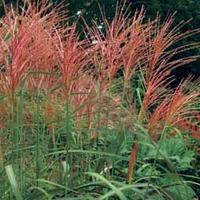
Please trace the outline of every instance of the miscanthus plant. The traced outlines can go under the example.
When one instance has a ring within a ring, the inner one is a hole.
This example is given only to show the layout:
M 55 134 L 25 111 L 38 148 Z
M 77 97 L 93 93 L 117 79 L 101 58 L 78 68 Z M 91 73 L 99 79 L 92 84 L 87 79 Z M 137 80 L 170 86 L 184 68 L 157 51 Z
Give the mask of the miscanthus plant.
M 0 109 L 1 113 L 0 126 L 0 189 L 1 199 L 112 199 L 119 199 L 123 200 L 132 199 L 194 199 L 198 194 L 198 189 L 200 182 L 198 178 L 198 142 L 200 135 L 199 81 L 190 76 L 181 82 L 175 90 L 170 87 L 174 79 L 172 71 L 198 59 L 198 55 L 182 57 L 182 53 L 199 47 L 199 43 L 193 43 L 181 46 L 181 40 L 199 33 L 199 29 L 195 30 L 181 31 L 185 24 L 190 22 L 181 22 L 177 25 L 173 25 L 174 15 L 169 15 L 163 23 L 158 16 L 155 20 L 145 20 L 145 9 L 138 10 L 133 16 L 129 13 L 126 2 L 117 5 L 115 15 L 112 20 L 107 19 L 102 10 L 103 25 L 101 29 L 95 20 L 90 27 L 83 19 L 85 25 L 81 34 L 77 32 L 77 22 L 70 23 L 64 4 L 54 5 L 45 0 L 35 4 L 28 1 L 16 6 L 5 7 L 5 14 L 0 21 Z

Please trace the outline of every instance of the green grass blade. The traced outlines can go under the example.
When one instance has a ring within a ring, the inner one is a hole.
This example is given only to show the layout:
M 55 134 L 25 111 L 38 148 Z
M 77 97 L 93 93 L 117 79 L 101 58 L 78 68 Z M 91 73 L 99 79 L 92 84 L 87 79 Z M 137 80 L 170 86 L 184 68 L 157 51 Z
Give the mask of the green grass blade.
M 51 200 L 52 199 L 50 195 L 49 195 L 47 191 L 40 187 L 35 186 L 30 188 L 33 190 L 37 190 L 43 194 L 44 194 L 44 196 L 48 199 L 46 200 Z M 34 198 L 34 197 L 33 196 L 33 198 Z
M 88 154 L 95 155 L 97 155 L 110 157 L 114 159 L 114 158 L 116 159 L 123 160 L 127 161 L 128 159 L 127 157 L 118 155 L 116 154 L 109 153 L 100 151 L 89 150 L 75 149 L 69 149 L 68 151 L 64 150 L 54 152 L 46 154 L 48 155 L 46 156 L 53 155 L 61 154 L 72 153 Z
M 139 197 L 144 200 L 145 198 L 145 194 L 141 194 L 143 193 L 138 189 L 133 187 L 135 186 L 132 185 L 127 185 L 123 186 L 117 189 L 120 191 L 133 190 L 131 191 L 135 192 L 138 196 Z M 101 195 L 100 200 L 108 199 L 110 197 L 115 194 L 115 191 L 113 190 L 111 191 L 110 191 L 106 193 L 102 196 Z
M 86 174 L 90 176 L 94 177 L 100 180 L 111 188 L 114 192 L 114 194 L 116 194 L 119 198 L 121 200 L 128 200 L 124 194 L 116 187 L 109 181 L 105 178 L 104 177 L 99 175 L 99 174 L 91 172 L 87 172 Z
M 15 196 L 17 200 L 23 200 L 23 199 L 19 191 L 17 182 L 15 176 L 12 166 L 13 165 L 7 165 L 5 168 L 7 176 L 9 180 L 13 193 Z

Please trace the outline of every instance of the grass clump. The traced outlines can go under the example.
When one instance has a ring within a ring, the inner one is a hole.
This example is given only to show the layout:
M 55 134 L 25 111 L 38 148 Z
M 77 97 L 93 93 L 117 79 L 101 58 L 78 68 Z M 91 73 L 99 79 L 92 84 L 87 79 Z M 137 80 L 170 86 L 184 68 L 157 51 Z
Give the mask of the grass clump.
M 114 18 L 110 21 L 103 15 L 104 27 L 100 30 L 96 21 L 89 27 L 85 21 L 84 39 L 80 39 L 77 29 L 77 23 L 66 23 L 69 19 L 63 5 L 53 6 L 47 1 L 42 1 L 36 5 L 26 1 L 22 6 L 5 8 L 5 16 L 1 19 L 0 34 L 0 109 L 1 113 L 0 128 L 0 193 L 2 199 L 117 199 L 125 200 L 130 199 L 191 199 L 198 195 L 198 187 L 200 183 L 197 173 L 195 159 L 197 155 L 198 140 L 200 136 L 199 81 L 190 84 L 192 77 L 183 80 L 175 90 L 171 89 L 170 85 L 173 80 L 172 71 L 196 60 L 199 56 L 180 57 L 181 53 L 199 47 L 198 42 L 182 46 L 174 47 L 177 42 L 194 34 L 198 34 L 200 30 L 189 30 L 183 33 L 179 30 L 184 26 L 184 22 L 174 26 L 174 15 L 169 15 L 165 22 L 161 23 L 159 17 L 152 21 L 144 22 L 145 12 L 142 8 L 132 17 L 125 8 L 125 3 L 117 6 Z

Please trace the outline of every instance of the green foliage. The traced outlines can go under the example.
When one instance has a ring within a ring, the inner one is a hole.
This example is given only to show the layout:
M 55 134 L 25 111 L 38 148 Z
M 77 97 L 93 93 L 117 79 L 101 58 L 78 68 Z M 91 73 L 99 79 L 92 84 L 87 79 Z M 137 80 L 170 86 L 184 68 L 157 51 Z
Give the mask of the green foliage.
M 18 149 L 15 149 L 17 157 L 14 159 L 31 159 L 33 162 L 18 169 L 17 164 L 12 163 L 18 183 L 17 192 L 25 199 L 45 199 L 62 198 L 62 197 L 80 200 L 89 199 L 145 199 L 175 199 L 180 198 L 184 200 L 191 199 L 195 196 L 194 192 L 190 186 L 184 179 L 184 174 L 179 177 L 179 171 L 183 171 L 192 168 L 191 164 L 194 158 L 194 151 L 190 150 L 186 141 L 180 136 L 166 139 L 160 143 L 156 143 L 151 140 L 144 128 L 138 128 L 136 132 L 130 132 L 125 129 L 108 129 L 110 128 L 97 129 L 99 136 L 98 140 L 89 142 L 87 137 L 79 139 L 77 130 L 74 127 L 70 109 L 66 107 L 66 112 L 62 114 L 66 117 L 66 121 L 57 121 L 57 129 L 55 134 L 57 139 L 56 147 L 51 145 L 52 142 L 45 129 L 46 123 L 41 117 L 41 113 L 39 109 L 40 104 L 38 100 L 35 109 L 35 130 L 31 133 L 37 135 L 36 141 L 32 141 L 33 136 L 31 136 L 29 130 L 25 130 L 25 125 L 21 124 L 24 128 L 19 130 L 19 135 L 23 135 L 24 139 L 30 144 L 27 148 L 19 147 L 21 146 L 19 138 L 15 139 L 19 145 Z M 141 139 L 140 144 L 140 148 L 137 160 L 137 167 L 135 172 L 136 178 L 134 182 L 130 184 L 126 184 L 126 176 L 128 169 L 128 157 L 130 154 L 130 148 L 131 144 L 134 139 L 134 133 L 140 134 Z M 4 199 L 8 199 L 12 192 L 8 194 L 3 192 L 3 187 L 7 187 L 7 178 L 3 178 L 5 183 L 1 182 L 1 191 Z M 15 131 L 16 127 L 11 127 L 9 132 Z M 20 107 L 17 112 L 21 113 L 24 107 Z M 61 136 L 67 135 L 66 140 Z M 67 130 L 69 134 L 62 134 Z M 11 152 L 7 152 L 8 159 Z M 6 177 L 4 172 L 2 177 Z M 89 130 L 85 130 L 86 134 Z M 70 134 L 73 137 L 69 138 Z
M 193 167 L 191 165 L 195 155 L 194 151 L 188 149 L 185 142 L 184 141 L 181 137 L 176 137 L 174 138 L 168 138 L 163 141 L 159 141 L 158 146 L 158 152 L 154 149 L 151 147 L 143 145 L 141 147 L 140 158 L 142 158 L 142 160 L 148 160 L 155 159 L 161 163 L 164 164 L 165 160 L 165 158 L 167 158 L 172 162 L 175 167 L 176 165 L 176 170 L 180 171 L 186 169 Z

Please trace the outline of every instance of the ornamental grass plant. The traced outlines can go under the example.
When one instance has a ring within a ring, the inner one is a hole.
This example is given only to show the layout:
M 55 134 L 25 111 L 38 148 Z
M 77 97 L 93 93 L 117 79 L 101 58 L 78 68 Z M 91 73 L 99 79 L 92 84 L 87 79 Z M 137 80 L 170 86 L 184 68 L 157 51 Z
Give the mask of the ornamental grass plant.
M 196 42 L 185 45 L 181 45 L 180 41 L 195 34 L 199 34 L 199 29 L 182 32 L 182 27 L 191 21 L 184 22 L 174 25 L 175 14 L 169 15 L 163 23 L 159 16 L 154 20 L 146 20 L 144 8 L 131 15 L 125 1 L 117 5 L 115 15 L 112 20 L 106 19 L 106 14 L 102 11 L 103 27 L 99 28 L 98 23 L 94 20 L 91 27 L 83 18 L 84 27 L 81 33 L 77 31 L 78 22 L 71 22 L 67 12 L 67 8 L 61 3 L 56 6 L 45 0 L 34 3 L 28 1 L 18 2 L 16 6 L 5 6 L 5 14 L 0 21 L 0 183 L 0 199 L 12 199 L 75 199 L 79 200 L 94 199 L 118 199 L 122 200 L 135 199 L 181 199 L 189 200 L 198 197 L 200 184 L 198 167 L 200 130 L 200 98 L 199 81 L 189 75 L 187 79 L 181 81 L 177 88 L 172 88 L 171 84 L 174 80 L 173 71 L 198 59 L 199 55 L 181 57 L 182 53 L 199 48 L 200 44 Z

